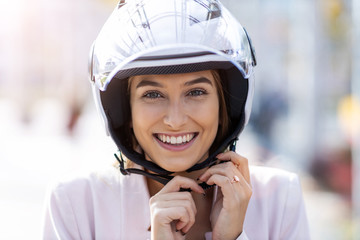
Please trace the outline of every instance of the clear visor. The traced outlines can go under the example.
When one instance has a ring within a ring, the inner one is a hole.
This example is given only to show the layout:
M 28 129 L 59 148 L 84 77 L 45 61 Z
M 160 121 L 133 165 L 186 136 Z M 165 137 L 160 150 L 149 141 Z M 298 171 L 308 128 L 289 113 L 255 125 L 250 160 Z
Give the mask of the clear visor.
M 238 68 L 245 78 L 249 78 L 252 73 L 252 69 L 256 62 L 254 52 L 247 34 L 243 28 L 229 12 L 218 1 L 208 0 L 132 0 L 128 2 L 122 1 L 113 12 L 103 27 L 92 48 L 89 61 L 90 78 L 100 90 L 105 90 L 112 78 L 121 72 L 123 77 L 134 73 L 133 69 L 143 69 L 157 67 L 165 67 L 179 65 L 209 63 L 225 63 L 218 66 L 226 67 L 226 62 L 230 62 Z M 214 68 L 209 64 L 208 69 Z

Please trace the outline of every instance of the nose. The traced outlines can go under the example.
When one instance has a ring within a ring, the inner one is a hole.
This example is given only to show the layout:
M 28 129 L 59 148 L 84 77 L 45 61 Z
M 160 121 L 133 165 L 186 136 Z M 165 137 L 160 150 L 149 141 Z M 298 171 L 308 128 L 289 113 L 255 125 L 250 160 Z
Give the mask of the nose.
M 180 129 L 186 122 L 188 118 L 188 116 L 183 105 L 180 101 L 175 101 L 171 103 L 170 103 L 167 108 L 166 113 L 164 117 L 164 123 L 170 127 L 175 130 Z

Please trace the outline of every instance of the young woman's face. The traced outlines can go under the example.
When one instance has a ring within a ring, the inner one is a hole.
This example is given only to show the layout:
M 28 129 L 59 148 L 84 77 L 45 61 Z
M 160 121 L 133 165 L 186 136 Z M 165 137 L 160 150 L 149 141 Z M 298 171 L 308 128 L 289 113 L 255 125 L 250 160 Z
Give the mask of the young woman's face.
M 178 172 L 185 171 L 197 163 L 205 160 L 208 155 L 208 151 L 216 136 L 219 123 L 219 101 L 215 81 L 211 71 L 202 71 L 193 73 L 164 75 L 143 75 L 133 77 L 130 82 L 130 101 L 132 116 L 132 125 L 135 136 L 145 154 L 147 159 L 154 162 L 161 167 L 169 171 Z

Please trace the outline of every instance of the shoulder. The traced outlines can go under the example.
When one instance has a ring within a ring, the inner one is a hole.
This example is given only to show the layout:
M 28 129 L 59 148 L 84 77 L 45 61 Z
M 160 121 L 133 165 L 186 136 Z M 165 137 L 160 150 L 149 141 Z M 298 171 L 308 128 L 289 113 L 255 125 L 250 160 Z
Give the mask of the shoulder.
M 267 238 L 276 239 L 308 239 L 308 230 L 301 187 L 298 175 L 294 173 L 280 169 L 256 166 L 251 166 L 250 171 L 253 193 L 249 203 L 246 220 L 247 235 L 259 239 Z M 261 232 L 258 226 L 262 226 Z
M 45 202 L 44 236 L 51 236 L 58 234 L 61 239 L 94 239 L 94 236 L 106 236 L 109 232 L 115 235 L 119 233 L 118 229 L 121 219 L 120 215 L 114 215 L 114 212 L 121 212 L 124 202 L 122 197 L 130 194 L 124 194 L 124 186 L 126 186 L 129 178 L 123 175 L 114 167 L 110 166 L 104 169 L 93 171 L 86 170 L 69 174 L 56 181 L 50 185 Z M 111 224 L 107 221 L 98 221 L 95 219 L 111 219 Z
M 85 197 L 92 196 L 96 193 L 101 194 L 108 191 L 113 191 L 118 188 L 121 184 L 123 180 L 121 175 L 115 167 L 110 166 L 101 170 L 91 171 L 79 171 L 68 174 L 60 178 L 53 181 L 50 185 L 49 190 L 52 195 L 61 195 L 65 198 L 65 195 L 72 196 L 81 196 Z
M 251 207 L 256 209 L 261 209 L 265 211 L 269 214 L 269 210 L 274 217 L 275 212 L 278 214 L 286 208 L 290 209 L 302 204 L 303 200 L 302 191 L 299 178 L 297 174 L 284 170 L 275 168 L 255 166 L 251 166 L 250 169 L 251 181 L 253 193 L 250 202 Z
M 262 199 L 266 198 L 267 202 L 268 201 L 274 200 L 274 204 L 279 201 L 282 202 L 287 200 L 290 192 L 291 192 L 292 198 L 296 198 L 301 197 L 301 188 L 299 178 L 297 174 L 284 170 L 275 168 L 259 166 L 251 166 L 250 169 L 251 182 L 253 189 L 253 198 L 258 199 Z
M 284 170 L 276 168 L 267 167 L 261 166 L 250 166 L 250 174 L 252 182 L 253 183 L 257 186 L 261 187 L 262 186 L 281 186 L 285 184 L 285 185 L 291 183 L 297 184 L 299 180 L 298 179 L 298 175 L 294 173 Z
M 121 195 L 120 190 L 123 180 L 121 174 L 117 172 L 115 168 L 107 168 L 102 170 L 90 171 L 85 171 L 70 173 L 54 181 L 49 185 L 45 203 L 45 210 L 53 220 L 51 221 L 57 221 L 57 226 L 62 226 L 67 229 L 70 225 L 77 226 L 78 231 L 87 233 L 91 232 L 89 228 L 94 220 L 95 215 L 107 215 L 111 212 L 113 207 Z M 108 204 L 103 204 L 105 202 Z

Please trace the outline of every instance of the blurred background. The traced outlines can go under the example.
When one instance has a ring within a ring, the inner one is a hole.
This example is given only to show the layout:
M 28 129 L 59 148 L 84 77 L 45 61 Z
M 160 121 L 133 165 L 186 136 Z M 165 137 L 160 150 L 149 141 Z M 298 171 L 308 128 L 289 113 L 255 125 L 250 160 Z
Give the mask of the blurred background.
M 360 239 L 360 4 L 359 0 L 222 0 L 223 4 L 229 8 L 251 35 L 257 53 L 256 88 L 253 110 L 249 125 L 240 137 L 237 147 L 239 152 L 250 159 L 253 164 L 261 164 L 285 169 L 298 173 L 301 178 L 311 233 L 313 239 Z M 0 0 L 0 217 L 0 239 L 40 239 L 43 206 L 47 186 L 50 182 L 66 173 L 86 168 L 96 168 L 112 162 L 116 148 L 103 130 L 95 109 L 87 76 L 87 65 L 89 48 L 107 17 L 116 5 L 117 0 L 31 0 Z

